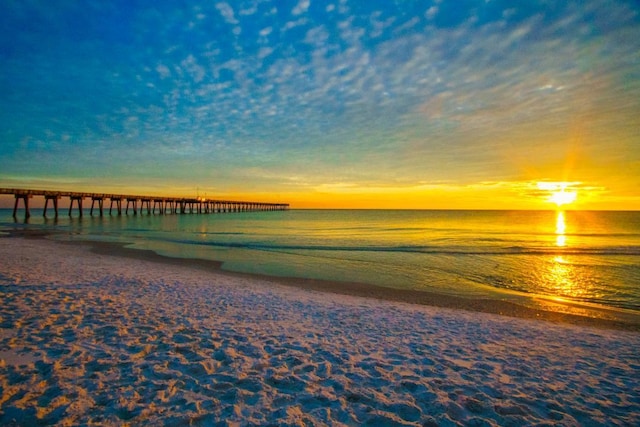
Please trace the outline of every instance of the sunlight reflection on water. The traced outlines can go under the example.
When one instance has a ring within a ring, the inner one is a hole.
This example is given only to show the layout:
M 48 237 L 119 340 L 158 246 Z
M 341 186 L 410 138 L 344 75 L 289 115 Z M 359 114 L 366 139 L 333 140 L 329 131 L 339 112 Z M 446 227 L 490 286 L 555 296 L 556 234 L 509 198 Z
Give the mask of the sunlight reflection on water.
M 566 241 L 566 237 L 565 233 L 566 229 L 565 216 L 563 211 L 558 211 L 556 219 L 556 245 L 559 247 L 565 247 L 567 243 Z
M 576 265 L 573 259 L 564 255 L 557 255 L 550 258 L 544 271 L 541 282 L 542 287 L 547 289 L 540 289 L 546 294 L 556 295 L 562 298 L 573 298 L 591 300 L 595 299 L 598 292 L 597 287 L 594 287 L 594 281 L 589 272 L 589 271 Z M 556 220 L 555 229 L 556 239 L 555 243 L 558 248 L 568 248 L 567 235 L 567 223 L 564 211 L 560 210 L 556 212 Z
M 0 227 L 52 230 L 60 233 L 59 238 L 127 242 L 138 248 L 154 250 L 168 256 L 216 260 L 227 270 L 271 275 L 374 284 L 382 286 L 430 291 L 470 297 L 510 298 L 513 292 L 528 296 L 541 295 L 568 299 L 578 303 L 596 303 L 638 310 L 640 298 L 640 272 L 637 261 L 640 254 L 640 218 L 636 212 L 524 211 L 329 211 L 295 210 L 273 214 L 245 213 L 230 215 L 156 215 L 70 218 L 61 217 L 54 224 L 35 212 L 28 224 L 16 223 L 11 217 L 11 210 L 0 211 Z

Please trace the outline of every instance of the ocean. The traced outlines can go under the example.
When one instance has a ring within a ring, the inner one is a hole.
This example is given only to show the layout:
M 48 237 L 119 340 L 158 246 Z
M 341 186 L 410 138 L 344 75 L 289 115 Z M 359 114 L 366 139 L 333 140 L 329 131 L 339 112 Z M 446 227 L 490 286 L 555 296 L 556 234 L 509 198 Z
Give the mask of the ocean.
M 34 208 L 27 224 L 20 216 L 14 221 L 8 208 L 0 211 L 0 230 L 29 229 L 56 231 L 54 239 L 123 242 L 134 248 L 148 249 L 170 257 L 195 258 L 220 261 L 224 270 L 283 277 L 309 278 L 345 282 L 356 282 L 396 288 L 412 289 L 465 297 L 560 302 L 589 306 L 603 306 L 615 309 L 640 311 L 640 212 L 594 211 L 459 211 L 437 210 L 300 210 L 213 214 L 90 216 L 86 211 L 83 217 L 62 215 L 57 219 L 44 219 L 41 212 Z

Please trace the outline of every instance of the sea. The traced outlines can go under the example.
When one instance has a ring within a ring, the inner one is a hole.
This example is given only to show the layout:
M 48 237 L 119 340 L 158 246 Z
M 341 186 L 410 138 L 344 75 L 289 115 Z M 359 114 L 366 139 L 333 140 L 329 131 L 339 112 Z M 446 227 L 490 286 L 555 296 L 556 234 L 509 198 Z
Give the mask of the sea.
M 62 214 L 56 219 L 42 217 L 42 210 L 33 209 L 28 222 L 20 211 L 14 220 L 11 209 L 0 209 L 0 232 L 21 229 L 52 231 L 54 239 L 121 242 L 132 248 L 151 250 L 168 257 L 193 258 L 219 261 L 224 270 L 280 277 L 307 278 L 343 282 L 355 282 L 394 288 L 410 289 L 464 297 L 559 302 L 640 313 L 640 212 L 602 211 L 386 210 L 303 210 L 202 214 L 140 214 L 92 216 L 86 210 L 83 216 Z

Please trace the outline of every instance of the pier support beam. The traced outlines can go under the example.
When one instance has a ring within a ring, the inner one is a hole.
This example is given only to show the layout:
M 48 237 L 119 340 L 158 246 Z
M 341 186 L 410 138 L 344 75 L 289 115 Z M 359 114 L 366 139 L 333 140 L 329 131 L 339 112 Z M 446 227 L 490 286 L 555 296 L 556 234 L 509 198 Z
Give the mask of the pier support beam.
M 92 202 L 90 212 L 91 217 L 93 215 L 94 205 L 96 201 L 98 202 L 99 214 L 99 216 L 103 217 L 103 205 L 104 197 L 102 196 L 92 196 Z
M 77 203 L 79 215 L 81 218 L 83 215 L 83 202 L 84 196 L 75 195 L 71 195 L 70 198 L 70 202 L 69 211 L 68 213 L 71 218 L 72 214 L 72 210 L 75 201 Z
M 137 215 L 137 203 L 138 199 L 136 198 L 127 198 L 127 203 L 125 211 L 125 214 L 128 214 L 129 204 L 132 203 L 133 210 L 133 214 L 136 215 Z
M 61 197 L 62 196 L 55 194 L 57 195 L 45 195 L 45 202 L 43 211 L 43 215 L 45 218 L 47 214 L 47 210 L 49 202 L 51 199 L 53 205 L 55 218 L 59 217 L 58 216 L 58 201 Z
M 25 211 L 25 219 L 29 218 L 30 216 L 29 204 L 29 200 L 32 196 L 29 194 L 15 194 L 15 200 L 13 212 L 13 217 L 17 219 L 17 211 L 19 200 L 23 200 L 24 207 Z
M 140 214 L 142 215 L 144 207 L 145 207 L 146 204 L 147 210 L 147 214 L 150 215 L 151 213 L 151 199 L 149 198 L 144 198 L 140 199 L 141 204 L 140 209 Z
M 109 215 L 111 215 L 114 201 L 116 204 L 117 212 L 118 216 L 122 214 L 121 210 L 122 204 L 122 198 L 118 197 L 112 197 L 111 196 L 110 201 Z
M 156 207 L 158 207 L 160 216 L 161 215 L 164 214 L 164 200 L 160 199 L 153 199 L 153 206 L 151 212 L 151 213 L 155 214 L 156 210 Z

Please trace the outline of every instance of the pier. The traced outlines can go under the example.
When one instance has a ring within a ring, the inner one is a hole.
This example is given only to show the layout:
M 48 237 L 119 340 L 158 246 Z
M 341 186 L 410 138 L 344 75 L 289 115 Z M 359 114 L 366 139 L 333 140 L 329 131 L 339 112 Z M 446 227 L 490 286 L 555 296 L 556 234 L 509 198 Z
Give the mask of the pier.
M 83 200 L 91 200 L 90 215 L 94 215 L 94 211 L 102 217 L 105 213 L 105 201 L 109 202 L 108 215 L 122 215 L 124 206 L 124 214 L 140 215 L 165 214 L 203 214 L 266 211 L 281 211 L 289 209 L 289 204 L 283 203 L 271 203 L 209 199 L 201 197 L 190 198 L 132 195 L 78 192 L 42 190 L 0 188 L 0 194 L 13 195 L 15 199 L 13 214 L 15 219 L 21 200 L 24 207 L 25 219 L 30 217 L 29 201 L 35 196 L 44 197 L 44 205 L 43 214 L 46 218 L 50 201 L 56 218 L 59 214 L 59 200 L 63 198 L 69 198 L 68 216 L 72 216 L 75 206 L 79 216 L 83 217 Z

